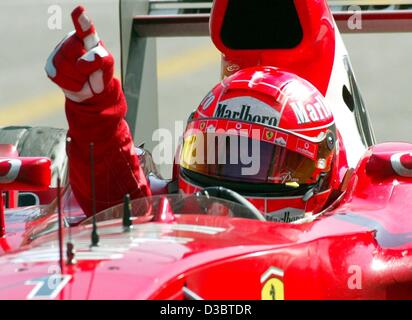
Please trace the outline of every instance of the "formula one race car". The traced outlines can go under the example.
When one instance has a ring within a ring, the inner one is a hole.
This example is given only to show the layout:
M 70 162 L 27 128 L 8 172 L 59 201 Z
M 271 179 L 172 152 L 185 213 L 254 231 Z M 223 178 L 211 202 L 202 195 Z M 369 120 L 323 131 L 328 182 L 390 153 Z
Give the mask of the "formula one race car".
M 144 170 L 155 192 L 153 196 L 132 200 L 126 197 L 124 203 L 85 218 L 68 185 L 62 190 L 57 186 L 66 184 L 65 131 L 47 128 L 3 128 L 0 132 L 0 187 L 4 195 L 0 199 L 0 299 L 259 299 L 272 300 L 297 299 L 412 299 L 412 222 L 408 215 L 410 210 L 409 199 L 412 195 L 412 144 L 404 143 L 377 144 L 340 33 L 355 31 L 347 23 L 353 12 L 330 11 L 326 1 L 301 0 L 278 2 L 259 0 L 253 1 L 254 10 L 245 10 L 241 0 L 214 0 L 210 26 L 213 42 L 227 60 L 238 61 L 253 60 L 294 71 L 317 87 L 331 107 L 346 146 L 349 170 L 341 173 L 340 195 L 327 209 L 311 217 L 280 222 L 266 221 L 257 209 L 240 196 L 221 186 L 211 187 L 193 194 L 173 194 L 172 185 L 161 180 L 149 152 L 141 147 L 137 149 Z M 208 36 L 210 2 L 168 1 L 125 1 L 120 1 L 123 85 L 129 108 L 127 120 L 134 134 L 141 140 L 151 141 L 152 131 L 158 127 L 153 38 L 168 36 Z M 361 32 L 412 31 L 412 11 L 400 10 L 364 11 Z M 360 1 L 328 1 L 335 8 L 348 3 L 364 4 Z M 290 32 L 291 25 L 300 25 L 303 32 Z M 375 1 L 379 4 L 391 5 L 397 1 Z M 231 64 L 223 67 L 235 70 L 238 65 Z M 267 29 L 270 34 L 255 36 Z

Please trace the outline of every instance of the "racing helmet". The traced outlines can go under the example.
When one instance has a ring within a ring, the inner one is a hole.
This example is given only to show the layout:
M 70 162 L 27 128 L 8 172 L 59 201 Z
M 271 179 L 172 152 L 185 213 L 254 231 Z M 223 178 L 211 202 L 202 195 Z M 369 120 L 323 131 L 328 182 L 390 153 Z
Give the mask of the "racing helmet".
M 193 193 L 207 187 L 220 186 L 236 191 L 247 199 L 262 212 L 267 220 L 279 222 L 292 222 L 318 212 L 325 206 L 333 190 L 339 185 L 338 158 L 339 149 L 338 136 L 333 116 L 320 92 L 307 81 L 294 74 L 272 67 L 254 67 L 241 70 L 226 78 L 209 92 L 189 118 L 180 150 L 178 181 L 180 192 Z

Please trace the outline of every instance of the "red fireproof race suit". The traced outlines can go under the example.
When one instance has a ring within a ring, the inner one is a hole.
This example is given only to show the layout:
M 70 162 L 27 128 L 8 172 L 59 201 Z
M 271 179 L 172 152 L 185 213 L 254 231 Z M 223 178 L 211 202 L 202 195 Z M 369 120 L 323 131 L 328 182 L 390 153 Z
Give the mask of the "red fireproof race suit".
M 103 94 L 81 103 L 66 99 L 65 107 L 69 128 L 68 135 L 70 142 L 67 146 L 67 154 L 69 158 L 69 179 L 74 195 L 87 216 L 92 214 L 91 200 L 90 165 L 90 142 L 94 143 L 96 206 L 96 213 L 122 201 L 127 192 L 133 198 L 151 195 L 146 178 L 139 164 L 138 156 L 136 155 L 132 137 L 128 126 L 124 118 L 127 110 L 126 101 L 118 79 L 113 78 Z

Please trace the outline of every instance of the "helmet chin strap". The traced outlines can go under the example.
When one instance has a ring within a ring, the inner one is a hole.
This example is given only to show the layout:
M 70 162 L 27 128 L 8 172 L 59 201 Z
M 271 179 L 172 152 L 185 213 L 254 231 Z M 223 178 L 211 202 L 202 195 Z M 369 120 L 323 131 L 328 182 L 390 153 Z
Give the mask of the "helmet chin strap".
M 316 200 L 312 198 L 319 193 L 323 186 L 327 177 L 328 173 L 322 172 L 324 173 L 321 173 L 316 184 L 307 191 L 304 195 L 302 199 L 305 203 L 305 206 L 304 211 L 305 217 L 297 221 L 293 222 L 294 223 L 302 223 L 312 221 L 316 215 L 313 214 L 313 210 L 309 212 L 307 209 L 309 205 L 311 199 Z
M 316 184 L 305 193 L 302 199 L 303 199 L 304 202 L 306 202 L 306 207 L 310 199 L 318 193 L 319 193 L 327 177 L 327 173 L 323 172 L 324 173 L 321 173 Z M 305 206 L 305 210 L 306 212 L 306 208 Z

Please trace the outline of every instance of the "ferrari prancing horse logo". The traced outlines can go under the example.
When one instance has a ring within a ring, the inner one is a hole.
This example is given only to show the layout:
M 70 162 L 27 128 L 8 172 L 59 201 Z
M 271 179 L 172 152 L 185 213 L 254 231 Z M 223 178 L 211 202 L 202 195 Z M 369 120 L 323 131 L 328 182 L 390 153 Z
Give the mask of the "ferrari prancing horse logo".
M 274 267 L 270 267 L 261 277 L 262 288 L 261 295 L 261 300 L 284 300 L 284 283 L 283 281 L 284 271 L 278 268 Z
M 268 140 L 272 140 L 273 136 L 274 136 L 274 132 L 272 131 L 266 131 L 266 139 Z

